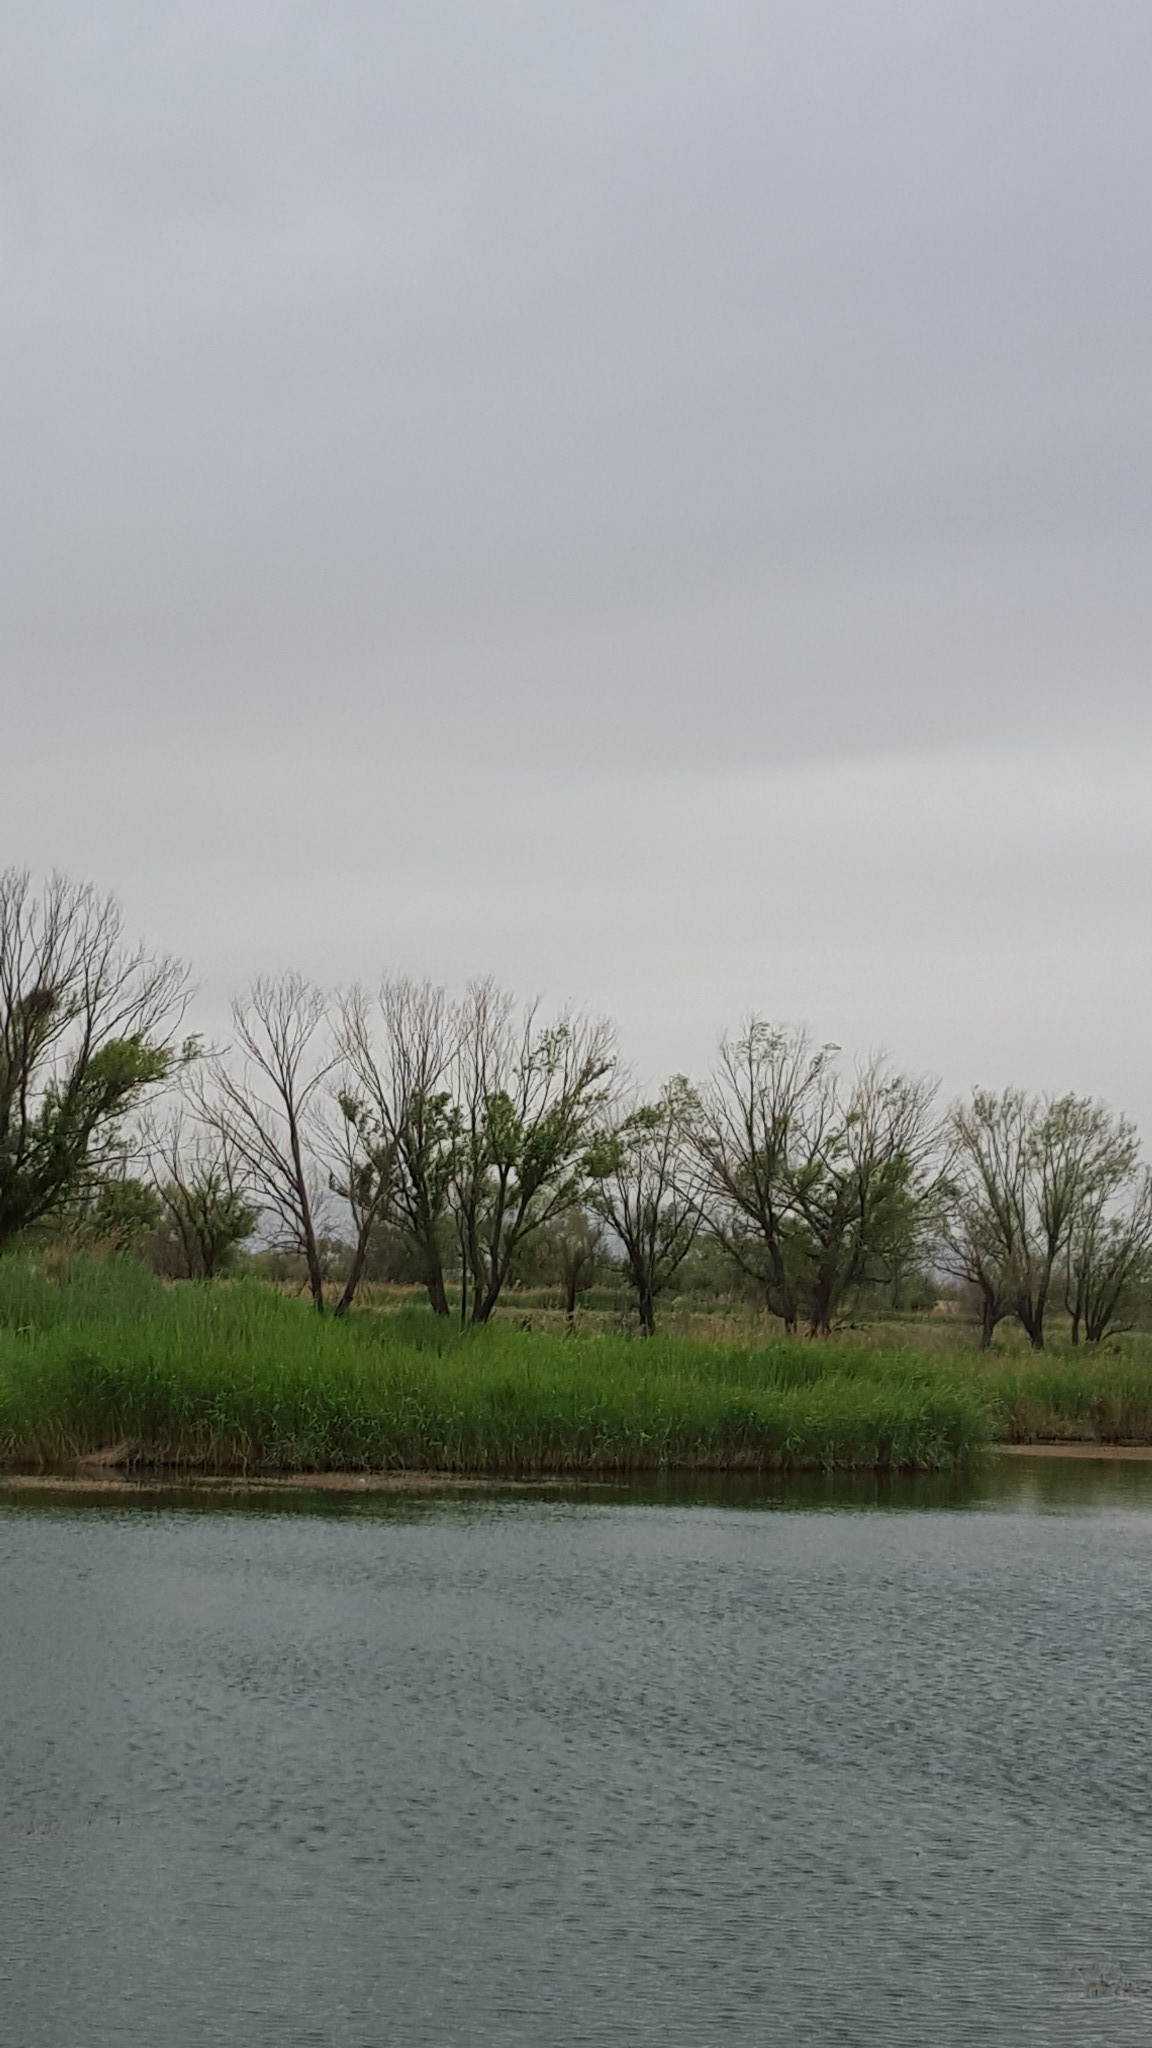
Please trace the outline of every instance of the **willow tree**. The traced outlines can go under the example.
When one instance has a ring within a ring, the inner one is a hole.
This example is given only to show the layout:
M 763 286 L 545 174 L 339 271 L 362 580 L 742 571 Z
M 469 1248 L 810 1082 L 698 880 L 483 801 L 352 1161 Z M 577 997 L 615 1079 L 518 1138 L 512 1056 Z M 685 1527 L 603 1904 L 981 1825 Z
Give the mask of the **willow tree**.
M 1051 1297 L 1070 1259 L 1086 1279 L 1104 1250 L 1103 1226 L 1121 1192 L 1133 1182 L 1139 1164 L 1136 1127 L 1097 1101 L 1074 1096 L 1034 1097 L 1012 1087 L 1000 1093 L 976 1089 L 970 1102 L 955 1109 L 950 1123 L 955 1147 L 952 1214 L 947 1231 L 957 1271 L 965 1257 L 978 1284 L 981 1269 L 993 1277 L 1001 1299 L 1009 1302 L 1035 1350 L 1044 1349 Z
M 543 1022 L 535 1004 L 519 1012 L 511 998 L 487 981 L 472 986 L 459 1014 L 453 1089 L 458 1121 L 453 1156 L 452 1206 L 462 1262 L 461 1319 L 480 1325 L 490 1319 L 523 1245 L 543 1226 L 581 1200 L 587 1184 L 587 1154 L 611 1101 L 616 1065 L 615 1039 L 608 1024 L 567 1013 Z
M 451 1227 L 450 1203 L 461 1119 L 449 1084 L 458 1059 L 459 1011 L 442 988 L 397 976 L 386 978 L 375 1001 L 354 988 L 341 1001 L 337 1041 L 350 1077 L 348 1091 L 388 1173 L 386 1216 L 410 1247 L 435 1314 L 447 1317 L 449 1309 L 444 1263 Z
M 178 1109 L 163 1125 L 148 1132 L 146 1141 L 153 1179 L 149 1191 L 156 1210 L 154 1233 L 155 1251 L 173 1277 L 191 1280 L 213 1280 L 229 1272 L 240 1246 L 255 1232 L 260 1211 L 250 1194 L 230 1144 L 217 1131 L 189 1122 Z
M 723 1041 L 717 1071 L 696 1097 L 687 1126 L 701 1172 L 701 1196 L 710 1227 L 729 1259 L 759 1287 L 767 1307 L 793 1331 L 804 1314 L 812 1334 L 827 1334 L 842 1304 L 917 1242 L 932 1190 L 938 1139 L 931 1083 L 899 1074 L 873 1059 L 846 1082 L 837 1068 L 837 1046 L 813 1042 L 808 1033 L 752 1017 L 737 1037 Z
M 698 1236 L 703 1220 L 700 1202 L 700 1167 L 686 1140 L 693 1099 L 684 1077 L 673 1077 L 655 1102 L 634 1104 L 592 1148 L 589 1158 L 591 1185 L 588 1201 L 619 1243 L 642 1335 L 654 1335 L 656 1301 L 670 1284 Z
M 327 998 L 322 990 L 292 972 L 277 977 L 258 979 L 247 996 L 232 1003 L 234 1043 L 229 1052 L 215 1055 L 194 1075 L 192 1093 L 199 1116 L 226 1149 L 238 1176 L 275 1234 L 277 1245 L 303 1255 L 314 1308 L 324 1313 L 324 1273 L 319 1242 L 329 1191 L 316 1147 L 315 1132 L 323 1091 L 338 1063 Z
M 126 1120 L 150 1090 L 168 1078 L 177 1057 L 173 1041 L 188 997 L 183 963 L 125 942 L 121 909 L 113 898 L 56 874 L 37 892 L 27 871 L 12 868 L 0 873 L 0 1243 L 84 1200 L 124 1162 Z
M 1069 1238 L 1065 1273 L 1065 1302 L 1073 1345 L 1079 1344 L 1082 1335 L 1089 1344 L 1100 1343 L 1106 1336 L 1131 1328 L 1136 1311 L 1147 1298 L 1152 1276 L 1152 1173 L 1138 1164 L 1126 1182 L 1085 1202 Z

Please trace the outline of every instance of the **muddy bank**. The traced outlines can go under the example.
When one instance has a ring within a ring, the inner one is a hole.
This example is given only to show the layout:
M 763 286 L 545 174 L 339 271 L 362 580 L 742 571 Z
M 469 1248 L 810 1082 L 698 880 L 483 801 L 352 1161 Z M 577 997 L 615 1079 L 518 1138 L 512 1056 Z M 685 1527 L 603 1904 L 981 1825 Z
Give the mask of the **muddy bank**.
M 998 1454 L 1009 1456 L 1088 1460 L 1095 1461 L 1152 1461 L 1152 1444 L 1108 1444 L 1086 1441 L 1062 1441 L 1010 1444 L 1001 1444 L 993 1447 Z
M 209 1490 L 232 1493 L 314 1491 L 337 1493 L 420 1493 L 440 1491 L 511 1490 L 572 1487 L 572 1477 L 544 1476 L 530 1480 L 416 1471 L 368 1473 L 316 1472 L 270 1475 L 238 1475 L 199 1473 L 163 1468 L 142 1468 L 131 1474 L 107 1467 L 94 1466 L 63 1473 L 20 1473 L 0 1471 L 0 1492 L 33 1490 L 68 1493 L 133 1494 L 152 1490 Z M 612 1483 L 597 1477 L 596 1484 Z

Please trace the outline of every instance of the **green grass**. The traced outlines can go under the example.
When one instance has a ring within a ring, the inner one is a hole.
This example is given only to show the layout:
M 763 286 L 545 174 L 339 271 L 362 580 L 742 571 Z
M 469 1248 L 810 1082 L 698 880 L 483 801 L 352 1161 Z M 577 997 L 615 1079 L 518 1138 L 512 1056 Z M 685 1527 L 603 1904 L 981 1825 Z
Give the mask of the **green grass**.
M 1146 1339 L 1093 1353 L 1065 1347 L 1007 1362 L 982 1362 L 969 1366 L 963 1377 L 988 1407 L 993 1435 L 999 1441 L 1025 1443 L 1052 1441 L 1152 1444 L 1152 1363 Z
M 992 1412 L 978 1385 L 940 1362 L 908 1349 L 784 1342 L 728 1347 L 663 1336 L 646 1342 L 620 1335 L 566 1336 L 500 1325 L 464 1336 L 419 1310 L 321 1321 L 305 1306 L 254 1280 L 227 1286 L 165 1286 L 131 1263 L 75 1263 L 60 1282 L 23 1257 L 0 1259 L 0 1463 L 26 1469 L 53 1469 L 115 1446 L 129 1462 L 218 1472 L 405 1469 L 500 1475 L 637 1473 L 671 1469 L 946 1469 L 975 1455 L 989 1438 Z

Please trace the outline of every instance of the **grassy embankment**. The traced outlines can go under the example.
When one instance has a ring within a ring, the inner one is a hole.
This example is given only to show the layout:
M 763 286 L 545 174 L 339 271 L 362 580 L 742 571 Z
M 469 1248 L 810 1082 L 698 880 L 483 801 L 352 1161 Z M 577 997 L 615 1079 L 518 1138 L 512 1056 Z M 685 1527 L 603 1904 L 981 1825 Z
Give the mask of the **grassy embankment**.
M 23 1259 L 0 1260 L 0 1460 L 10 1466 L 55 1467 L 114 1445 L 142 1464 L 168 1462 L 203 1470 L 424 1469 L 500 1474 L 638 1472 L 668 1468 L 769 1469 L 830 1467 L 936 1469 L 958 1462 L 976 1450 L 987 1432 L 978 1400 L 913 1353 L 877 1354 L 856 1346 L 776 1345 L 740 1351 L 672 1339 L 567 1338 L 498 1326 L 462 1338 L 427 1314 L 373 1315 L 321 1323 L 306 1307 L 257 1284 L 166 1288 L 132 1265 L 76 1265 L 66 1285 L 53 1284 Z
M 974 1353 L 934 1357 L 907 1347 L 781 1342 L 739 1347 L 662 1336 L 644 1343 L 619 1335 L 564 1337 L 499 1325 L 463 1338 L 424 1312 L 320 1321 L 305 1307 L 257 1283 L 167 1288 L 131 1264 L 80 1264 L 58 1285 L 23 1258 L 0 1259 L 0 1463 L 14 1469 L 56 1469 L 114 1447 L 125 1462 L 223 1472 L 408 1469 L 508 1475 L 624 1473 L 662 1470 L 941 1469 L 963 1462 L 992 1440 L 1082 1436 L 1107 1441 L 1152 1440 L 1152 1360 L 1121 1352 L 1090 1360 L 982 1360 Z

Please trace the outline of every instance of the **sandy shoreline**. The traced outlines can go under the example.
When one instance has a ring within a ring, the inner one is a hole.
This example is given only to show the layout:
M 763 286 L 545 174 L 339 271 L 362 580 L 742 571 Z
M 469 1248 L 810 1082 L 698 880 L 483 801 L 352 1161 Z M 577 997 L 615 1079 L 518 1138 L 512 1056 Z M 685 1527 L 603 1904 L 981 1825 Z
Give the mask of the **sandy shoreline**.
M 409 1471 L 372 1473 L 308 1472 L 295 1474 L 253 1475 L 149 1471 L 135 1476 L 98 1467 L 88 1472 L 30 1474 L 0 1471 L 0 1493 L 13 1490 L 47 1490 L 65 1492 L 137 1493 L 141 1491 L 206 1490 L 241 1493 L 298 1491 L 302 1490 L 338 1493 L 387 1493 L 489 1490 L 537 1490 L 583 1484 L 608 1485 L 615 1483 L 611 1475 L 547 1475 L 527 1480 L 494 1476 Z
M 0 1491 L 41 1491 L 132 1495 L 146 1491 L 208 1490 L 235 1494 L 313 1491 L 342 1494 L 394 1494 L 440 1492 L 573 1490 L 585 1486 L 602 1489 L 629 1485 L 629 1478 L 610 1473 L 566 1473 L 522 1478 L 425 1471 L 394 1471 L 358 1473 L 324 1471 L 287 1474 L 216 1474 L 153 1470 L 133 1475 L 93 1459 L 91 1466 L 64 1473 L 0 1472 Z M 1152 1461 L 1152 1445 L 1120 1445 L 1063 1441 L 993 1445 L 995 1455 L 1091 1462 Z M 712 1480 L 723 1479 L 724 1473 L 711 1467 L 704 1476 Z M 732 1474 L 746 1481 L 754 1476 L 745 1469 Z M 692 1471 L 684 1468 L 678 1475 L 690 1480 Z M 660 1476 L 650 1473 L 635 1475 L 642 1480 Z
M 1014 1456 L 1029 1456 L 1097 1461 L 1152 1461 L 1152 1445 L 1116 1445 L 1071 1441 L 1027 1444 L 1003 1444 L 992 1447 L 1000 1454 Z

